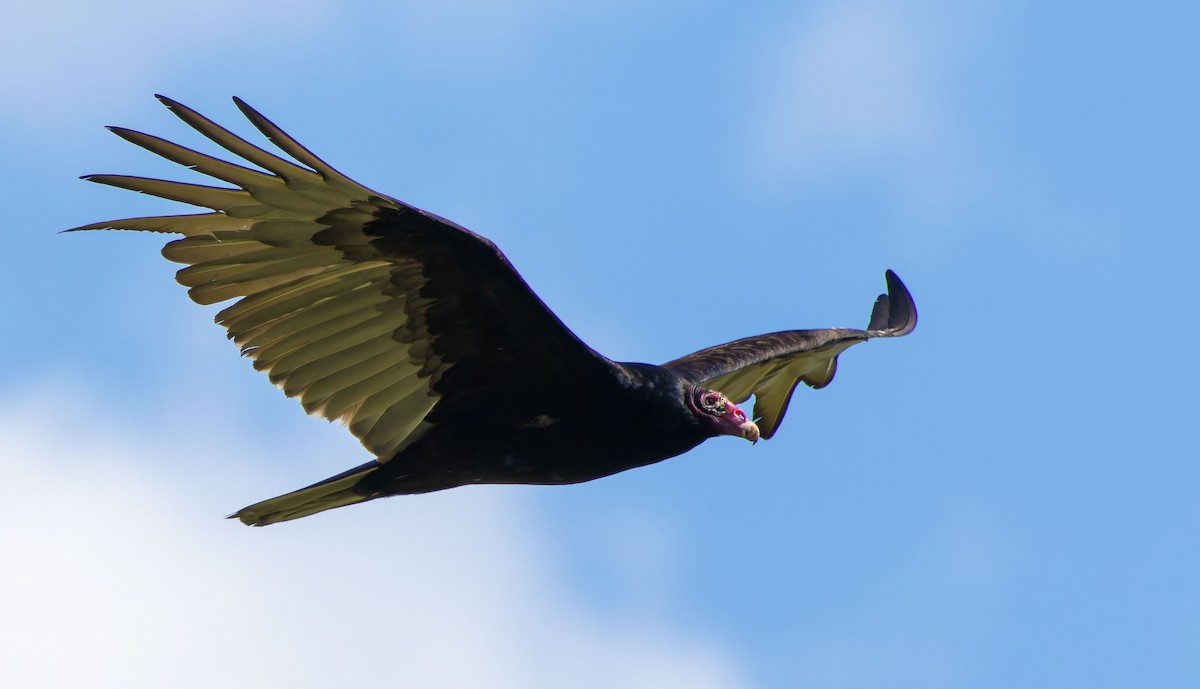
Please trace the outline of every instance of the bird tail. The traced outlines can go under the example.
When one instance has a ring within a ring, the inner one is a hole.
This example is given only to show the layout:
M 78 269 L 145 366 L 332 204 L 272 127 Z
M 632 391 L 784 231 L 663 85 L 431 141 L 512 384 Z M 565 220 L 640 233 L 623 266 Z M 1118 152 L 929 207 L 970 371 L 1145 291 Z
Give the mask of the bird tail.
M 308 516 L 319 512 L 376 498 L 378 493 L 366 493 L 356 490 L 357 483 L 381 466 L 377 461 L 371 461 L 358 467 L 298 490 L 245 507 L 227 518 L 238 518 L 244 525 L 263 526 Z

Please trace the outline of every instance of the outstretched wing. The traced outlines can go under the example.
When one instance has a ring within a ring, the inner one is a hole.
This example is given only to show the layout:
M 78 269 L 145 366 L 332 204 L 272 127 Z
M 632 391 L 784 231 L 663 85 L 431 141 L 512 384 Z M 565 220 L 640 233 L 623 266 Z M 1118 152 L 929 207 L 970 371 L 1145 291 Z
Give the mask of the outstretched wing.
M 445 418 L 501 404 L 506 390 L 518 389 L 527 395 L 559 390 L 587 374 L 612 371 L 613 364 L 587 347 L 541 302 L 493 243 L 451 222 L 364 187 L 333 169 L 241 100 L 234 99 L 240 110 L 265 136 L 300 165 L 264 151 L 177 102 L 159 97 L 174 114 L 212 141 L 262 170 L 233 164 L 134 130 L 111 128 L 119 136 L 168 159 L 236 186 L 225 188 L 117 175 L 92 175 L 84 179 L 212 209 L 202 214 L 135 218 L 88 224 L 74 230 L 121 229 L 183 234 L 163 248 L 165 258 L 189 265 L 176 274 L 193 300 L 204 305 L 236 299 L 215 318 L 259 369 L 310 413 L 341 421 L 383 462 Z
M 842 328 L 786 331 L 742 339 L 701 350 L 664 364 L 694 382 L 721 392 L 737 405 L 755 395 L 754 415 L 763 439 L 772 437 L 782 420 L 795 387 L 801 381 L 814 388 L 821 388 L 831 382 L 836 371 L 838 355 L 849 347 L 872 338 L 904 336 L 916 327 L 917 313 L 910 293 L 895 273 L 889 270 L 885 273 L 889 292 L 876 299 L 868 328 L 864 330 Z

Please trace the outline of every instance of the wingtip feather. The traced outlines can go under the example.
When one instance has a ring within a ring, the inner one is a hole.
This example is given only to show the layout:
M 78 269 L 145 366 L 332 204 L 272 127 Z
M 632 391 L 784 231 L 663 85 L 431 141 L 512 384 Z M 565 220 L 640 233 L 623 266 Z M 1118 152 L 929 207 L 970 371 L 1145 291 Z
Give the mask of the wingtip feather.
M 154 94 L 154 97 L 168 109 L 174 109 L 181 106 L 180 102 L 167 96 L 160 94 Z
M 867 330 L 871 337 L 899 337 L 911 333 L 915 328 L 918 318 L 915 303 L 907 287 L 895 272 L 889 269 L 885 273 L 888 292 L 878 297 L 874 305 Z

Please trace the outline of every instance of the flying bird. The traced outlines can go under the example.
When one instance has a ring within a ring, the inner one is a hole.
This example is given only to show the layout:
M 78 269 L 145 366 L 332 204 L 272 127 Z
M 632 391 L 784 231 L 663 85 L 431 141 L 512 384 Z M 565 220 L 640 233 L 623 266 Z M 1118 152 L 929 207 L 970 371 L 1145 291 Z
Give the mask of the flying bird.
M 233 99 L 244 116 L 292 161 L 262 149 L 172 99 L 158 97 L 173 113 L 205 137 L 258 169 L 229 162 L 135 130 L 109 128 L 125 140 L 232 186 L 209 186 L 121 175 L 88 175 L 84 179 L 209 209 L 204 213 L 119 219 L 80 226 L 76 230 L 122 229 L 184 235 L 164 245 L 163 256 L 185 265 L 176 276 L 199 305 L 235 300 L 215 317 L 254 365 L 309 413 L 344 423 L 375 459 L 315 484 L 244 508 L 229 516 L 259 527 L 385 496 L 423 493 L 472 484 L 570 484 L 596 479 L 679 455 L 718 435 L 733 435 L 755 442 L 775 435 L 798 383 L 821 389 L 833 379 L 841 352 L 867 339 L 904 336 L 914 329 L 918 315 L 908 290 L 892 270 L 886 272 L 887 292 L 875 301 L 866 330 L 835 328 L 778 332 L 716 345 L 660 365 L 613 362 L 587 346 L 538 298 L 495 244 L 455 223 L 365 187 L 338 172 L 240 99 Z M 738 407 L 753 395 L 753 419 Z

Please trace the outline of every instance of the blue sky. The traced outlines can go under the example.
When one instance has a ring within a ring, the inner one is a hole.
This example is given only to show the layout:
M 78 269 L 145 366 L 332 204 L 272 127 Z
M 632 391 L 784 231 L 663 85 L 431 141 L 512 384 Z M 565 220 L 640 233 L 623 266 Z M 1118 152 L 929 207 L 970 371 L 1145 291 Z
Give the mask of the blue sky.
M 1192 3 L 874 2 L 727 3 L 498 1 L 239 3 L 215 0 L 191 8 L 143 3 L 45 2 L 13 10 L 0 52 L 0 133 L 9 245 L 0 298 L 4 323 L 0 412 L 0 545 L 9 564 L 0 576 L 0 684 L 15 686 L 431 686 L 454 687 L 1192 687 L 1200 685 L 1200 486 L 1194 265 L 1200 254 L 1200 64 Z M 496 241 L 547 303 L 586 341 L 612 358 L 657 362 L 736 337 L 796 327 L 863 326 L 886 267 L 897 270 L 915 295 L 923 320 L 912 337 L 866 344 L 843 355 L 837 380 L 823 391 L 799 391 L 779 435 L 755 446 L 725 437 L 663 464 L 576 487 L 483 487 L 381 501 L 259 531 L 221 520 L 227 512 L 364 462 L 365 452 L 341 429 L 307 417 L 252 369 L 177 284 L 154 236 L 56 233 L 92 221 L 186 209 L 76 180 L 79 174 L 109 172 L 193 179 L 100 128 L 123 125 L 199 147 L 203 143 L 150 97 L 159 91 L 249 136 L 228 96 L 240 95 L 353 179 L 460 222 Z M 728 288 L 703 289 L 715 274 Z

